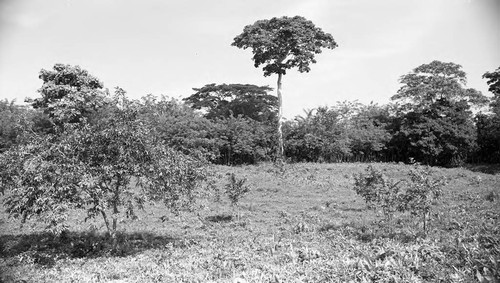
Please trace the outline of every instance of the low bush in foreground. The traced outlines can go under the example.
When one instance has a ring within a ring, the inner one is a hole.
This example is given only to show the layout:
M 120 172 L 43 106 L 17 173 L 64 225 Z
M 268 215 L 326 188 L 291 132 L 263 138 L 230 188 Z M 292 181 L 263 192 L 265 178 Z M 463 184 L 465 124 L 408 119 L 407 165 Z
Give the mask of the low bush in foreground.
M 381 171 L 376 169 L 372 166 L 368 166 L 365 173 L 361 173 L 354 176 L 355 183 L 354 188 L 357 194 L 363 197 L 369 208 L 377 209 L 378 208 L 382 209 L 388 225 L 392 225 L 391 221 L 394 217 L 395 212 L 399 212 L 403 213 L 408 212 L 413 216 L 422 218 L 423 230 L 425 235 L 427 232 L 429 219 L 432 215 L 433 208 L 442 194 L 442 187 L 446 184 L 446 180 L 434 177 L 430 167 L 422 167 L 416 166 L 408 171 L 406 179 L 394 180 L 389 178 Z

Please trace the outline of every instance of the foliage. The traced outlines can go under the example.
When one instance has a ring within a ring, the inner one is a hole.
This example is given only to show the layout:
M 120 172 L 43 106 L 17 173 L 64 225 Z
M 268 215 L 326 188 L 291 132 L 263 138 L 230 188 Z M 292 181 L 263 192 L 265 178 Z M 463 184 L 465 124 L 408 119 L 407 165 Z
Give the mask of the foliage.
M 364 105 L 357 102 L 343 102 L 331 107 L 320 107 L 314 110 L 307 111 L 305 117 L 298 116 L 293 123 L 287 123 L 285 127 L 286 151 L 287 156 L 297 161 L 325 161 L 329 162 L 348 161 L 361 161 L 381 159 L 385 145 L 390 137 L 386 127 L 389 114 L 385 108 L 374 104 Z
M 427 64 L 423 64 L 416 68 L 410 73 L 402 76 L 399 82 L 403 85 L 391 99 L 399 103 L 402 111 L 414 111 L 432 109 L 435 103 L 439 101 L 458 102 L 465 102 L 470 106 L 481 106 L 487 103 L 487 98 L 478 91 L 470 88 L 466 88 L 466 84 L 467 80 L 466 73 L 462 70 L 462 66 L 454 63 L 447 63 L 435 60 Z
M 247 180 L 246 178 L 238 179 L 234 173 L 233 173 L 228 176 L 228 182 L 225 186 L 225 191 L 230 201 L 233 206 L 236 206 L 241 198 L 250 191 L 249 185 L 245 185 L 245 184 Z
M 285 16 L 280 18 L 275 17 L 269 20 L 260 20 L 251 25 L 248 25 L 244 28 L 243 33 L 234 38 L 233 46 L 244 49 L 251 48 L 254 54 L 253 59 L 256 68 L 264 64 L 263 72 L 266 77 L 272 74 L 286 74 L 286 70 L 297 67 L 300 72 L 310 72 L 310 63 L 317 63 L 313 55 L 321 53 L 322 48 L 334 49 L 337 45 L 332 36 L 318 28 L 310 21 L 300 16 L 288 17 Z
M 479 161 L 494 163 L 500 163 L 500 68 L 499 68 L 493 72 L 487 72 L 482 77 L 488 79 L 489 90 L 494 95 L 490 103 L 490 107 L 492 114 L 488 115 L 480 113 L 480 114 L 476 116 L 477 134 L 478 138 L 478 153 Z
M 274 152 L 275 136 L 274 132 L 270 126 L 247 118 L 230 116 L 229 118 L 219 119 L 215 121 L 215 132 L 217 135 L 216 141 L 219 148 L 220 156 L 216 163 L 223 164 L 252 164 L 261 161 L 270 160 Z
M 339 148 L 338 145 L 349 145 L 341 142 L 347 139 L 345 132 L 339 122 L 339 113 L 334 109 L 330 109 L 327 107 L 320 107 L 315 110 L 306 112 L 306 117 L 296 117 L 295 123 L 289 125 L 285 136 L 287 141 L 285 149 L 288 156 L 297 161 L 331 161 L 335 160 L 337 156 L 343 153 L 350 154 L 349 148 Z
M 413 215 L 422 217 L 423 229 L 426 234 L 428 226 L 427 227 L 428 220 L 431 215 L 432 208 L 441 197 L 442 195 L 442 189 L 446 184 L 446 180 L 438 177 L 434 177 L 430 167 L 418 168 L 410 170 L 408 174 L 410 178 L 407 182 L 407 187 L 404 193 L 399 200 L 403 206 L 399 208 L 402 211 L 408 211 Z
M 433 109 L 421 112 L 411 112 L 405 115 L 399 130 L 394 137 L 396 144 L 406 143 L 408 145 L 404 149 L 409 156 L 413 157 L 418 161 L 433 165 L 440 165 L 455 166 L 460 165 L 465 161 L 467 157 L 476 147 L 476 139 L 474 125 L 470 118 L 471 113 L 466 111 L 467 107 L 464 103 L 458 103 L 452 106 L 448 101 L 443 100 L 436 103 Z
M 471 108 L 484 105 L 488 100 L 479 91 L 465 87 L 466 75 L 458 64 L 435 61 L 428 64 L 424 64 L 416 68 L 409 74 L 402 76 L 400 81 L 403 85 L 398 93 L 391 98 L 397 103 L 398 128 L 395 129 L 396 133 L 392 142 L 394 147 L 404 148 L 406 155 L 401 159 L 414 158 L 418 161 L 433 165 L 444 165 L 455 166 L 463 163 L 476 146 L 476 139 L 472 116 Z
M 393 217 L 394 213 L 401 210 L 403 205 L 401 202 L 402 198 L 401 197 L 402 193 L 400 185 L 401 181 L 395 181 L 388 178 L 383 172 L 376 170 L 373 166 L 368 166 L 365 173 L 359 173 L 358 175 L 354 175 L 354 191 L 364 199 L 370 209 L 374 209 L 381 208 L 385 217 L 389 220 Z
M 140 106 L 140 119 L 154 130 L 156 135 L 168 145 L 188 155 L 201 157 L 217 164 L 252 164 L 260 161 L 271 160 L 274 155 L 275 134 L 271 125 L 241 115 L 237 117 L 233 116 L 217 118 L 212 120 L 202 117 L 192 109 L 177 101 L 164 98 L 158 99 L 152 96 L 143 97 Z
M 267 93 L 273 89 L 267 86 L 259 86 L 247 84 L 223 84 L 219 85 L 213 84 L 208 84 L 201 88 L 194 88 L 195 93 L 183 100 L 194 109 L 201 109 L 205 112 L 204 117 L 212 120 L 223 118 L 228 118 L 231 116 L 249 118 L 261 122 L 274 122 L 276 118 L 277 104 L 277 98 Z
M 52 124 L 46 116 L 40 111 L 31 109 L 28 107 L 21 105 L 17 105 L 13 99 L 12 101 L 4 100 L 0 102 L 0 153 L 15 145 L 23 142 L 23 137 L 27 134 L 34 132 L 39 134 L 43 134 L 53 132 Z
M 85 71 L 67 66 L 58 71 L 64 74 L 63 79 L 56 73 L 53 79 L 61 83 L 67 82 L 71 85 L 58 85 L 62 90 L 70 88 L 73 92 L 67 93 L 58 100 L 53 96 L 49 96 L 52 100 L 46 104 L 40 105 L 60 127 L 55 134 L 39 135 L 34 133 L 23 143 L 11 148 L 1 155 L 0 189 L 6 192 L 5 206 L 8 213 L 14 217 L 21 217 L 23 221 L 33 216 L 38 216 L 47 222 L 49 228 L 59 232 L 65 229 L 64 223 L 69 210 L 78 209 L 86 211 L 87 219 L 101 215 L 110 234 L 115 241 L 119 219 L 136 217 L 136 209 L 142 209 L 147 201 L 162 202 L 172 211 L 192 207 L 200 182 L 205 179 L 204 163 L 171 149 L 155 135 L 151 135 L 151 128 L 138 118 L 141 108 L 138 103 L 127 99 L 123 90 L 117 87 L 114 97 L 96 97 L 97 103 L 107 101 L 87 117 L 75 107 L 65 108 L 61 102 L 66 97 L 78 98 L 79 93 L 88 99 L 87 89 L 83 87 L 81 93 L 72 88 L 80 83 L 79 79 L 69 75 L 64 70 L 76 71 L 87 79 Z M 43 89 L 47 89 L 53 83 L 45 81 Z M 87 118 L 94 119 L 99 123 L 89 123 Z M 97 82 L 91 79 L 87 84 L 93 85 Z M 63 80 L 67 75 L 74 80 Z M 83 115 L 71 116 L 76 111 Z M 67 118 L 79 116 L 78 120 Z
M 317 136 L 313 134 L 308 133 L 300 132 L 296 129 L 291 129 L 287 130 L 285 126 L 286 140 L 285 151 L 285 155 L 294 161 L 305 161 L 309 162 L 322 160 L 322 150 L 324 146 L 324 142 Z
M 390 121 L 388 110 L 386 106 L 381 106 L 371 103 L 367 105 L 363 105 L 357 104 L 357 107 L 352 110 L 351 118 L 347 121 L 346 130 L 351 146 L 350 150 L 355 158 L 362 161 L 371 160 L 381 160 L 391 136 L 387 128 Z M 352 108 L 348 105 L 342 107 L 350 109 Z
M 32 143 L 14 148 L 3 155 L 3 162 L 10 165 L 5 170 L 9 171 L 9 180 L 2 179 L 2 187 L 8 189 L 5 203 L 8 213 L 15 217 L 26 219 L 33 216 L 39 216 L 58 231 L 63 231 L 66 212 L 71 209 L 84 209 L 87 213 L 87 219 L 101 215 L 109 232 L 114 238 L 117 230 L 117 224 L 120 218 L 135 218 L 135 209 L 142 209 L 147 201 L 162 202 L 173 211 L 192 205 L 198 184 L 204 177 L 203 165 L 194 159 L 170 149 L 150 135 L 148 129 L 134 120 L 136 113 L 133 105 L 128 100 L 100 115 L 100 124 L 87 124 L 71 128 L 66 125 L 66 130 L 58 135 L 36 136 Z
M 23 109 L 15 104 L 15 100 L 10 101 L 4 100 L 0 102 L 0 152 L 4 151 L 16 143 L 17 136 L 20 134 L 22 120 L 24 120 L 22 113 Z
M 478 149 L 476 162 L 479 161 L 491 163 L 500 163 L 500 116 L 496 115 L 488 115 L 480 114 L 476 116 L 476 124 L 478 140 Z
M 169 99 L 163 96 L 158 98 L 152 95 L 149 95 L 142 98 L 138 105 L 140 109 L 138 117 L 159 139 L 167 145 L 185 154 L 216 162 L 220 159 L 220 151 L 216 129 L 216 124 L 194 112 L 191 108 L 174 99 Z
M 495 70 L 496 71 L 490 72 L 486 72 L 483 76 L 483 78 L 489 79 L 486 81 L 489 86 L 489 91 L 493 93 L 494 97 L 490 105 L 492 107 L 492 111 L 498 116 L 500 116 L 500 67 Z
M 39 76 L 43 81 L 43 86 L 37 91 L 41 94 L 40 98 L 26 100 L 36 109 L 40 108 L 59 126 L 65 123 L 73 123 L 80 122 L 84 119 L 87 119 L 105 104 L 103 85 L 98 79 L 79 67 L 75 66 L 60 64 L 55 64 L 52 70 L 41 69 Z
M 444 180 L 432 176 L 432 172 L 429 167 L 420 168 L 416 167 L 408 172 L 409 179 L 396 181 L 388 178 L 382 171 L 376 170 L 373 166 L 368 166 L 365 173 L 360 173 L 354 176 L 354 191 L 363 198 L 370 208 L 374 209 L 381 208 L 387 220 L 391 220 L 396 212 L 409 212 L 413 215 L 422 217 L 423 229 L 424 233 L 427 233 L 428 226 L 427 225 L 433 205 L 441 196 L 442 192 L 442 187 L 446 184 Z

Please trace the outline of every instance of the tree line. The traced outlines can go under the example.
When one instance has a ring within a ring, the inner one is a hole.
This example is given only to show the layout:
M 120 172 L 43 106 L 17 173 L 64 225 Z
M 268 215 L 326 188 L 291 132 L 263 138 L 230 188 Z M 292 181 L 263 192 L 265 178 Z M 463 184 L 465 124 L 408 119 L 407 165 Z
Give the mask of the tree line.
M 335 105 L 318 107 L 283 123 L 284 151 L 286 159 L 296 162 L 349 162 L 358 161 L 419 162 L 430 165 L 457 166 L 467 162 L 500 163 L 500 68 L 483 75 L 494 97 L 490 98 L 476 90 L 466 87 L 466 74 L 458 64 L 435 61 L 417 67 L 400 79 L 401 87 L 387 105 L 365 104 L 354 101 L 339 102 Z M 127 99 L 125 90 L 117 88 L 114 94 L 104 88 L 100 81 L 78 66 L 56 64 L 52 70 L 42 70 L 40 74 L 43 84 L 39 91 L 42 97 L 27 100 L 28 106 L 17 105 L 14 101 L 0 100 L 0 151 L 5 152 L 15 145 L 29 142 L 29 136 L 48 135 L 63 131 L 65 127 L 83 122 L 96 126 L 104 122 L 103 116 L 110 115 L 109 105 L 120 108 L 123 103 L 134 106 L 133 120 L 167 146 L 185 154 L 218 164 L 234 165 L 276 160 L 279 156 L 279 135 L 276 130 L 278 119 L 278 98 L 270 94 L 272 87 L 247 84 L 209 84 L 193 89 L 193 94 L 181 100 L 148 95 L 136 100 Z

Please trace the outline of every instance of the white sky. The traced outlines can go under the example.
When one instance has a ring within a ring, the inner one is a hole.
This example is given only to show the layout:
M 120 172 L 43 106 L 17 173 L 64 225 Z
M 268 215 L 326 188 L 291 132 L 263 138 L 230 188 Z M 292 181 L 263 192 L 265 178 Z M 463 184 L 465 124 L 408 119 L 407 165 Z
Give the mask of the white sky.
M 284 93 L 284 115 L 289 118 L 302 114 L 303 110 L 336 103 L 345 100 L 358 100 L 366 104 L 372 101 L 382 104 L 388 103 L 399 87 L 398 78 L 420 65 L 435 60 L 460 64 L 468 75 L 468 85 L 488 95 L 486 82 L 480 77 L 487 71 L 492 71 L 500 66 L 500 0 L 271 0 L 142 0 L 0 0 L 0 99 L 15 99 L 20 103 L 27 97 L 38 97 L 36 90 L 43 84 L 38 77 L 39 69 L 51 69 L 55 63 L 79 65 L 97 77 L 111 90 L 116 86 L 124 88 L 130 97 L 138 98 L 149 93 L 179 98 L 193 94 L 192 88 L 211 83 L 245 83 L 275 87 L 277 76 L 264 77 L 261 69 L 254 68 L 251 51 L 230 46 L 234 37 L 241 33 L 244 26 L 261 19 L 283 16 L 302 15 L 332 35 L 339 45 L 335 50 L 326 50 L 317 57 L 318 63 L 311 66 L 311 72 L 302 74 L 295 70 L 288 71 L 283 81 Z

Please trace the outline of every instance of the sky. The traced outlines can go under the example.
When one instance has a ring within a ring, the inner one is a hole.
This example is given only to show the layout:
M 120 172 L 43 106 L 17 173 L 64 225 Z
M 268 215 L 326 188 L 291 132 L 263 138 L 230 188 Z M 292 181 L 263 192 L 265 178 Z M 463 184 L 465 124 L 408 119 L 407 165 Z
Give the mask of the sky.
M 0 0 L 0 98 L 22 103 L 26 97 L 36 98 L 43 82 L 37 77 L 41 69 L 50 69 L 57 63 L 78 65 L 100 79 L 111 90 L 118 86 L 125 89 L 130 97 L 137 98 L 149 94 L 183 98 L 195 93 L 192 89 L 212 83 L 237 83 L 276 86 L 277 76 L 264 77 L 261 68 L 254 68 L 251 50 L 242 50 L 230 45 L 234 38 L 242 32 L 244 27 L 258 20 L 275 17 L 300 15 L 312 21 L 315 25 L 333 36 L 339 47 L 332 50 L 328 49 L 316 56 L 317 63 L 312 65 L 310 73 L 300 73 L 296 70 L 289 70 L 283 79 L 283 100 L 284 116 L 288 118 L 304 114 L 303 110 L 335 105 L 339 101 L 355 101 L 387 104 L 400 87 L 399 78 L 421 65 L 437 60 L 461 64 L 468 77 L 468 86 L 491 96 L 482 74 L 500 68 L 500 0 L 250 0 L 47 0 Z

